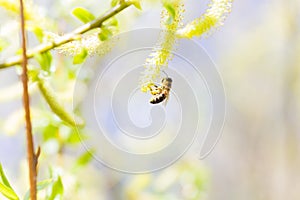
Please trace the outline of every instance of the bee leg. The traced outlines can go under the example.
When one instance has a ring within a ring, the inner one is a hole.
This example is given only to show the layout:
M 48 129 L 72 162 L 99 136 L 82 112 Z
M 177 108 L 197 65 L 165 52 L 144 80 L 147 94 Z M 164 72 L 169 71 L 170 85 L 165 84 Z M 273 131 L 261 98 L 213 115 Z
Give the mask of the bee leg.
M 150 85 L 150 91 L 152 95 L 160 94 L 162 91 L 162 89 L 156 85 L 152 85 L 151 87 Z

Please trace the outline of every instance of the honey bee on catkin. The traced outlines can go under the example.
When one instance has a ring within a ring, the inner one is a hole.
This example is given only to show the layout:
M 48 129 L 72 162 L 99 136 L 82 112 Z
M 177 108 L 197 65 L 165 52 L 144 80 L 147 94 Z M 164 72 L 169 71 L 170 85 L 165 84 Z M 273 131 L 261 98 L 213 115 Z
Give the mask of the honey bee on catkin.
M 172 84 L 172 79 L 168 77 L 164 78 L 163 78 L 161 82 L 161 85 L 157 86 L 158 85 L 153 84 L 149 86 L 151 94 L 153 95 L 150 100 L 150 103 L 153 104 L 158 104 L 164 101 L 165 103 L 166 104 L 168 100 Z

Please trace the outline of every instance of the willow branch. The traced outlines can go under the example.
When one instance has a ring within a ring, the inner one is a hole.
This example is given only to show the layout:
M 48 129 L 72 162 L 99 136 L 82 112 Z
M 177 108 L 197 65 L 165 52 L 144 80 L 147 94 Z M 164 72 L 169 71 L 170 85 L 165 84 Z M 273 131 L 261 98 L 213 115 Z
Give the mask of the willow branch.
M 23 104 L 25 112 L 26 130 L 27 149 L 27 153 L 29 169 L 30 190 L 30 194 L 31 200 L 36 200 L 36 186 L 37 168 L 36 170 L 37 157 L 35 154 L 34 149 L 34 145 L 32 132 L 32 128 L 30 114 L 30 104 L 29 100 L 28 83 L 27 66 L 26 47 L 25 23 L 24 16 L 24 9 L 23 2 L 24 1 L 20 0 L 20 12 L 21 24 L 22 46 L 22 73 L 21 77 L 23 86 Z
M 117 5 L 105 13 L 103 15 L 92 21 L 79 27 L 73 31 L 69 33 L 66 34 L 58 39 L 54 40 L 55 41 L 43 43 L 28 51 L 25 58 L 30 59 L 36 54 L 42 53 L 67 43 L 78 39 L 78 36 L 88 31 L 101 26 L 106 20 L 114 16 L 126 8 L 134 4 L 133 1 L 125 1 L 120 4 Z M 16 56 L 9 58 L 5 61 L 2 63 L 0 63 L 0 69 L 2 69 L 10 67 L 16 65 L 21 64 L 23 59 L 22 56 Z

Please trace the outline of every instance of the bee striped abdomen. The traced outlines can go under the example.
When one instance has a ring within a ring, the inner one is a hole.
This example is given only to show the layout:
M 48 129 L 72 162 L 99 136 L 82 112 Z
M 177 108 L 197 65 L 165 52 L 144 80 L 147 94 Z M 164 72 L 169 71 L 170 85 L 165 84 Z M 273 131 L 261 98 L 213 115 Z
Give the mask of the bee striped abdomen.
M 156 104 L 160 103 L 166 99 L 166 97 L 165 93 L 161 93 L 161 94 L 156 95 L 151 98 L 150 101 L 151 104 Z

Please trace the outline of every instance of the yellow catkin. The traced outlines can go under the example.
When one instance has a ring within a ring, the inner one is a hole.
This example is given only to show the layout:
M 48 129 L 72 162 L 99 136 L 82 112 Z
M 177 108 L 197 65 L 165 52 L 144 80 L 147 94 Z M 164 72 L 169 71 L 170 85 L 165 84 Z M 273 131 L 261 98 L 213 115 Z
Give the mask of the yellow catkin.
M 67 55 L 74 56 L 78 54 L 83 50 L 81 49 L 86 49 L 89 56 L 97 55 L 102 56 L 111 51 L 112 47 L 115 45 L 117 38 L 111 38 L 105 41 L 100 41 L 98 35 L 99 31 L 95 33 L 81 36 L 79 39 L 65 44 L 55 48 L 59 53 Z M 45 32 L 45 36 L 44 38 L 45 42 L 50 41 L 58 40 L 61 36 L 51 32 Z
M 208 33 L 214 28 L 216 28 L 222 25 L 226 17 L 231 11 L 232 4 L 233 0 L 212 0 L 211 4 L 209 4 L 209 7 L 203 15 L 191 22 L 187 24 L 184 28 L 177 31 L 177 35 L 178 37 L 187 38 L 191 38 L 195 36 L 201 36 L 204 34 Z
M 144 65 L 145 69 L 140 79 L 141 91 L 146 92 L 149 90 L 149 86 L 153 84 L 160 77 L 161 71 L 168 65 L 168 61 L 172 59 L 172 54 L 171 52 L 176 42 L 177 38 L 175 32 L 181 27 L 182 15 L 183 11 L 184 13 L 183 4 L 178 0 L 170 0 L 164 2 L 171 5 L 175 14 L 173 19 L 171 23 L 166 22 L 172 17 L 172 14 L 167 11 L 167 9 L 163 9 L 161 20 L 162 27 L 166 30 L 162 32 L 162 33 L 158 43 L 157 47 L 154 48 L 152 52 L 146 60 Z

